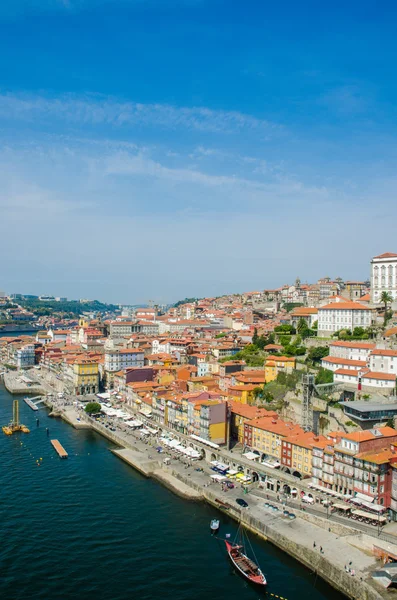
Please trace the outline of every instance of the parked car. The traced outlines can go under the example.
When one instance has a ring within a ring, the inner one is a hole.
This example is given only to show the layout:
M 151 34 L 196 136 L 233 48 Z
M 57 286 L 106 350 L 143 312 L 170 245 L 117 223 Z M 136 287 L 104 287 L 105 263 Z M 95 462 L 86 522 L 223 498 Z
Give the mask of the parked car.
M 240 506 L 245 508 L 248 507 L 248 504 L 244 499 L 238 498 L 236 499 L 236 503 Z

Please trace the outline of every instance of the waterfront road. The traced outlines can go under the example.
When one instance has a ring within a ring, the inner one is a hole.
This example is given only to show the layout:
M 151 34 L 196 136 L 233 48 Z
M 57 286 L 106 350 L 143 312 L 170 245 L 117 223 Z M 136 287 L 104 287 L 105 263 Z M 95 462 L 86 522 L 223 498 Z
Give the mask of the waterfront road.
M 314 491 L 308 486 L 306 482 L 280 471 L 264 467 L 246 459 L 237 453 L 222 449 L 215 452 L 219 460 L 225 461 L 229 464 L 239 464 L 252 470 L 260 467 L 260 471 L 275 480 L 287 483 L 290 487 L 313 495 L 316 501 L 315 505 L 305 505 L 296 497 L 283 493 L 282 489 L 277 492 L 259 489 L 260 481 L 248 487 L 250 497 L 254 496 L 265 501 L 268 498 L 281 509 L 285 504 L 289 509 L 304 510 L 308 513 L 328 520 L 335 523 L 339 523 L 375 538 L 396 544 L 397 538 L 392 527 L 389 527 L 394 533 L 388 532 L 388 526 L 382 529 L 378 529 L 377 525 L 367 525 L 342 516 L 333 514 L 320 501 L 330 499 L 325 493 Z M 158 447 L 160 443 L 157 436 L 152 436 L 147 440 L 143 440 L 138 431 L 131 430 L 122 419 L 103 416 L 98 423 L 105 428 L 107 433 L 115 436 L 127 447 L 137 447 L 144 452 L 148 446 Z M 50 398 L 55 410 L 63 411 L 70 421 L 77 425 L 85 420 L 83 405 L 78 397 L 67 395 L 60 399 L 55 391 L 59 389 L 59 379 L 49 382 L 40 375 L 34 373 L 48 392 L 55 394 Z M 173 463 L 183 466 L 197 481 L 201 485 L 214 485 L 209 478 L 214 474 L 207 462 L 201 460 L 200 467 L 204 470 L 200 474 L 192 468 L 192 462 L 185 458 L 174 456 Z M 151 427 L 156 428 L 161 427 L 162 431 L 167 431 L 171 434 L 188 442 L 192 442 L 189 437 L 170 429 L 151 420 L 144 415 L 135 413 L 130 407 L 119 401 L 112 399 L 113 407 L 122 409 Z M 240 497 L 243 490 L 237 487 Z M 85 399 L 93 400 L 97 397 L 93 396 Z M 198 443 L 196 445 L 205 448 L 203 444 Z M 172 452 L 167 453 L 172 457 Z

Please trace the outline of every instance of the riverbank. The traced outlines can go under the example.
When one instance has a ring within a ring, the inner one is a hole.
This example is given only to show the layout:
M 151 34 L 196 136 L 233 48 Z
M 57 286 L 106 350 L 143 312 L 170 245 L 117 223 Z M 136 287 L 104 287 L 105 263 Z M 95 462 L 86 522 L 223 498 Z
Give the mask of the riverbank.
M 29 375 L 19 371 L 11 371 L 3 375 L 4 386 L 10 394 L 17 395 L 25 394 L 30 396 L 43 395 L 45 394 L 45 390 L 42 385 Z
M 169 489 L 185 499 L 194 500 L 204 500 L 203 494 L 197 491 L 177 478 L 165 468 L 160 466 L 159 461 L 149 458 L 147 460 L 141 452 L 123 448 L 123 449 L 111 450 L 115 455 L 147 477 L 150 477 L 159 481 Z
M 210 534 L 209 523 L 213 517 L 221 518 L 221 535 L 230 534 L 233 540 L 237 530 L 237 521 L 222 516 L 207 502 L 185 501 L 152 478 L 147 478 L 121 460 L 117 460 L 110 450 L 117 447 L 92 431 L 78 431 L 59 418 L 50 419 L 44 406 L 36 413 L 21 401 L 21 419 L 31 430 L 31 435 L 0 436 L 2 504 L 7 508 L 2 528 L 3 542 L 0 546 L 0 560 L 4 566 L 0 586 L 1 597 L 62 600 L 80 596 L 87 600 L 130 600 L 131 590 L 140 598 L 162 598 L 166 600 L 186 600 L 187 591 L 190 600 L 200 600 L 204 597 L 228 600 L 235 595 L 241 600 L 258 600 L 258 594 L 231 570 L 223 543 Z M 251 542 L 259 564 L 264 568 L 269 582 L 268 592 L 290 600 L 343 600 L 342 596 L 328 584 L 272 545 L 261 541 L 252 534 Z M 12 409 L 12 397 L 0 383 L 0 423 L 8 422 Z M 59 460 L 49 440 L 58 439 L 69 454 L 68 460 Z M 62 586 L 54 575 L 62 564 Z M 34 552 L 37 547 L 46 548 L 45 552 Z M 152 456 L 152 450 L 145 446 L 146 452 Z M 95 510 L 88 510 L 94 500 Z M 157 576 L 152 577 L 154 564 Z M 26 560 L 31 567 L 26 571 Z
M 94 430 L 120 446 L 112 452 L 136 470 L 148 477 L 156 479 L 182 497 L 191 500 L 203 500 L 242 524 L 257 535 L 273 544 L 301 563 L 348 597 L 357 600 L 379 600 L 391 594 L 379 588 L 369 575 L 378 565 L 371 551 L 371 542 L 363 543 L 363 535 L 351 528 L 335 524 L 328 525 L 319 518 L 312 518 L 295 510 L 297 518 L 293 521 L 281 518 L 282 511 L 275 517 L 274 512 L 265 510 L 263 501 L 250 494 L 246 497 L 249 503 L 249 510 L 240 509 L 236 503 L 231 491 L 226 498 L 221 489 L 208 484 L 208 474 L 202 475 L 173 460 L 169 466 L 163 464 L 163 453 L 153 459 L 152 453 L 156 451 L 137 439 L 132 442 L 128 442 L 90 418 L 84 417 Z M 355 576 L 345 571 L 346 563 L 353 561 Z M 385 545 L 389 551 L 397 551 L 391 544 L 379 542 L 379 546 Z M 229 504 L 227 509 L 221 503 Z M 323 554 L 318 550 L 323 547 Z
M 193 466 L 183 463 L 180 458 L 169 457 L 169 464 L 164 464 L 164 454 L 158 454 L 148 441 L 144 441 L 124 425 L 113 424 L 118 430 L 113 431 L 88 416 L 70 401 L 61 400 L 55 397 L 46 399 L 46 404 L 51 407 L 53 416 L 58 416 L 77 429 L 89 427 L 119 447 L 111 452 L 146 477 L 157 480 L 175 493 L 186 499 L 193 500 L 203 500 L 237 521 L 243 523 L 247 528 L 260 537 L 270 542 L 298 561 L 348 597 L 357 600 L 379 600 L 391 594 L 376 584 L 370 576 L 371 572 L 378 567 L 370 543 L 363 544 L 362 535 L 357 530 L 326 521 L 319 517 L 313 517 L 294 508 L 297 519 L 291 520 L 282 518 L 282 509 L 277 514 L 265 509 L 263 499 L 250 492 L 248 496 L 249 510 L 241 509 L 235 502 L 237 496 L 241 495 L 241 489 L 229 490 L 226 496 L 220 486 L 212 483 L 209 477 L 211 472 L 197 472 Z M 377 540 L 377 546 L 386 545 L 388 550 L 397 554 L 397 547 Z M 346 563 L 352 561 L 355 577 L 346 571 Z M 226 503 L 228 508 L 223 507 L 221 503 Z M 152 444 L 159 444 L 154 439 Z M 318 551 L 321 546 L 324 552 Z M 209 465 L 204 465 L 207 471 Z

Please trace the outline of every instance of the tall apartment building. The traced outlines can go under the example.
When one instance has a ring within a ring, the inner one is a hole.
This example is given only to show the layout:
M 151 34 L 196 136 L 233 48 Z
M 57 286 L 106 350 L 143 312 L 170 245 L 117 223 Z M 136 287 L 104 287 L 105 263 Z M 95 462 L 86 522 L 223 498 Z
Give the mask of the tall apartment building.
M 16 362 L 19 369 L 27 368 L 33 366 L 35 363 L 35 348 L 33 344 L 28 344 L 16 350 Z
M 108 387 L 113 385 L 114 374 L 119 371 L 124 370 L 130 367 L 144 367 L 144 351 L 137 349 L 106 349 L 104 360 L 104 365 Z
M 391 478 L 390 461 L 396 451 L 390 447 L 397 443 L 397 431 L 388 427 L 381 428 L 344 434 L 335 446 L 334 469 L 334 490 L 340 493 L 358 497 L 368 502 L 386 506 L 390 505 L 391 487 Z
M 397 254 L 388 252 L 374 257 L 371 261 L 371 301 L 376 304 L 380 302 L 380 298 L 383 291 L 388 292 L 394 300 L 397 300 Z

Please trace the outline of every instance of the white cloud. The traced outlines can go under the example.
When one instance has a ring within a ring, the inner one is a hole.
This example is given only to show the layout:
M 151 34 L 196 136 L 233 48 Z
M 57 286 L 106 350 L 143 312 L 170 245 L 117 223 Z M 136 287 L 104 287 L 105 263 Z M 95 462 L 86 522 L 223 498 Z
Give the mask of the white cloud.
M 328 193 L 325 188 L 319 188 L 304 185 L 302 182 L 285 177 L 266 182 L 229 175 L 214 175 L 190 168 L 170 168 L 142 154 L 132 155 L 125 153 L 118 153 L 106 158 L 101 167 L 107 175 L 138 175 L 151 178 L 156 178 L 180 183 L 222 188 L 224 191 L 236 189 L 248 192 L 250 191 L 276 195 L 280 197 L 294 194 L 305 195 L 308 202 L 308 195 L 314 195 L 318 198 L 326 198 Z M 263 200 L 267 199 L 265 194 Z
M 249 130 L 259 133 L 275 132 L 281 129 L 279 125 L 235 111 L 212 110 L 204 107 L 180 107 L 162 104 L 145 104 L 133 102 L 121 102 L 111 98 L 96 96 L 84 96 L 64 95 L 54 99 L 43 96 L 35 96 L 24 94 L 20 95 L 5 93 L 0 96 L 0 118 L 19 120 L 27 122 L 48 121 L 58 120 L 62 122 L 86 125 L 110 125 L 116 127 L 128 126 L 159 127 L 175 130 L 180 129 L 186 129 L 204 132 L 227 133 Z

